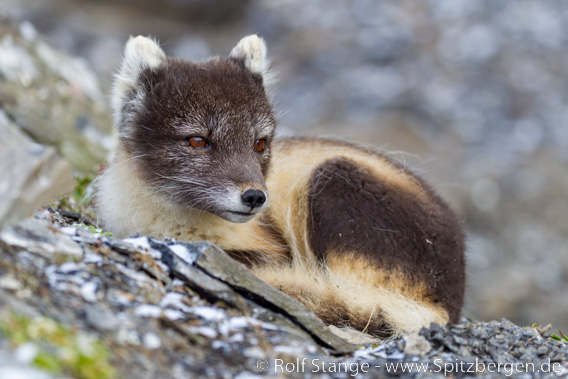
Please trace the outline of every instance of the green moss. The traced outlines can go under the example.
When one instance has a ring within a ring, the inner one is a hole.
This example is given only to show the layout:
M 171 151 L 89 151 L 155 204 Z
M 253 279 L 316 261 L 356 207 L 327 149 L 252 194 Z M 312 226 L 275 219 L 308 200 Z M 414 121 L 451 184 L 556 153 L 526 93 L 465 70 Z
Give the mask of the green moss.
M 108 237 L 112 236 L 112 233 L 110 232 L 105 232 L 102 228 L 98 228 L 92 225 L 81 224 L 72 225 L 75 227 L 85 228 L 86 229 L 93 233 L 99 234 L 103 236 L 108 236 Z
M 539 324 L 539 326 L 535 323 L 531 325 L 533 326 L 526 326 L 526 328 L 533 328 L 537 329 L 542 336 L 553 339 L 554 340 L 566 343 L 568 343 L 568 336 L 564 335 L 564 333 L 560 330 L 558 331 L 560 335 L 561 336 L 557 336 L 556 334 L 547 335 L 543 334 L 548 331 L 551 327 L 550 325 L 545 328 L 547 329 L 542 330 L 542 328 Z
M 56 373 L 61 373 L 63 370 L 63 368 L 60 361 L 53 356 L 52 354 L 48 353 L 44 350 L 39 350 L 33 362 L 35 366 L 49 372 Z
M 50 372 L 58 374 L 62 373 L 74 376 L 79 379 L 108 379 L 116 377 L 116 371 L 109 361 L 109 349 L 94 337 L 66 327 L 50 318 L 42 317 L 30 318 L 13 313 L 10 314 L 0 320 L 0 331 L 10 342 L 15 347 L 30 342 L 35 344 L 38 348 L 38 352 L 32 362 L 35 366 Z
M 92 200 L 94 195 L 94 191 L 92 185 L 94 180 L 94 176 L 86 175 L 84 176 L 79 176 L 75 177 L 76 184 L 74 190 L 70 195 L 78 204 L 83 205 L 89 204 Z
M 563 342 L 568 343 L 568 336 L 564 335 L 560 330 L 559 332 L 561 336 L 557 336 L 557 335 L 553 333 L 552 335 L 548 336 L 548 337 L 553 339 L 559 341 Z
M 103 232 L 101 229 L 96 227 L 94 222 L 97 218 L 93 208 L 93 202 L 95 191 L 96 174 L 94 173 L 90 175 L 76 176 L 75 179 L 76 184 L 71 194 L 58 200 L 50 205 L 58 212 L 70 212 L 74 213 L 81 224 L 78 226 L 86 228 L 92 232 L 101 234 L 105 236 L 110 236 L 111 234 L 107 232 Z

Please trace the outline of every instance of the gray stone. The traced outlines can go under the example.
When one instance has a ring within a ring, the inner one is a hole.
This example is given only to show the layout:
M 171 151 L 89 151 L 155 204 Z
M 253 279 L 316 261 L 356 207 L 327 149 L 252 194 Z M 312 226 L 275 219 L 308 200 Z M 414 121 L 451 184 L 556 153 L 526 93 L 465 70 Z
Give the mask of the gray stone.
M 27 216 L 31 215 L 35 209 L 70 192 L 73 187 L 73 182 L 71 168 L 69 164 L 55 153 L 54 148 L 40 145 L 34 142 L 22 132 L 14 123 L 10 121 L 6 114 L 0 109 L 0 173 L 2 177 L 0 184 L 0 228 L 13 224 Z
M 49 225 L 46 221 L 28 218 L 18 225 L 4 230 L 0 232 L 0 242 L 13 248 L 25 250 L 42 256 L 48 259 L 52 259 L 57 254 L 68 255 L 74 257 L 81 257 L 83 253 L 82 247 L 64 234 L 53 230 L 48 227 Z
M 89 306 L 84 307 L 86 321 L 89 325 L 98 330 L 106 332 L 110 331 L 114 331 L 118 329 L 120 322 L 117 318 L 111 311 L 103 309 L 99 307 Z
M 203 297 L 213 301 L 222 301 L 248 314 L 252 313 L 252 308 L 233 288 L 221 281 L 215 279 L 189 264 L 171 252 L 166 252 L 162 258 L 169 267 L 173 276 L 179 278 L 187 285 Z M 153 246 L 157 246 L 154 242 Z
M 102 162 L 112 144 L 110 111 L 105 98 L 99 86 L 98 80 L 85 61 L 57 50 L 51 46 L 35 33 L 28 31 L 34 27 L 29 24 L 24 28 L 4 17 L 0 17 L 0 108 L 38 143 L 54 146 L 59 153 L 71 162 L 75 169 L 89 173 Z M 22 152 L 11 149 L 0 155 L 0 161 L 9 167 L 17 162 L 25 162 L 34 156 L 45 161 L 53 160 L 53 150 L 41 148 L 36 145 L 31 145 Z M 0 115 L 0 124 L 5 122 Z M 40 186 L 38 192 L 44 192 Z M 45 169 L 43 176 L 49 172 Z
M 309 310 L 297 301 L 285 295 L 259 279 L 255 276 L 243 265 L 229 258 L 225 252 L 211 244 L 196 260 L 195 265 L 209 274 L 227 283 L 252 297 L 255 302 L 284 314 L 299 325 L 314 337 L 318 342 L 339 352 L 345 353 L 353 350 L 353 346 L 329 331 L 326 325 Z
M 432 348 L 431 344 L 422 336 L 417 334 L 411 334 L 404 337 L 405 344 L 404 351 L 406 354 L 422 356 L 430 352 Z

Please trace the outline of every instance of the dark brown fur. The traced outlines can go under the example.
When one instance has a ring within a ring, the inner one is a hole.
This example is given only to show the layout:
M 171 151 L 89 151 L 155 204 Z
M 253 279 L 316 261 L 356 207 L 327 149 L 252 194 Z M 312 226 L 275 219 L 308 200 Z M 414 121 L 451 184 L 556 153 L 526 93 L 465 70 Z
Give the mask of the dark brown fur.
M 310 185 L 310 244 L 318 258 L 325 261 L 327 254 L 357 253 L 366 258 L 370 265 L 395 274 L 403 273 L 411 284 L 426 286 L 429 301 L 440 304 L 449 314 L 450 322 L 457 322 L 461 311 L 465 283 L 464 236 L 456 217 L 436 194 L 421 181 L 424 191 L 420 196 L 427 196 L 429 201 L 425 201 L 415 194 L 403 191 L 382 181 L 346 159 L 337 159 L 327 162 L 317 168 Z

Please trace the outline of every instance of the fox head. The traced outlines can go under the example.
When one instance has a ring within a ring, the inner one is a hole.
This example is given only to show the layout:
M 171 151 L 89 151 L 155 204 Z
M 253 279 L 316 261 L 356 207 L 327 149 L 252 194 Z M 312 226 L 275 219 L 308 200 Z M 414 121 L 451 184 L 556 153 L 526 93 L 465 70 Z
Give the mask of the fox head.
M 167 57 L 154 40 L 140 36 L 131 39 L 127 42 L 121 67 L 115 78 L 112 100 L 120 147 L 134 163 L 142 183 L 177 206 L 207 211 L 232 222 L 246 222 L 261 210 L 268 200 L 265 177 L 269 169 L 271 146 L 276 124 L 271 104 L 265 90 L 268 63 L 265 42 L 254 34 L 242 39 L 231 52 L 228 58 L 213 58 L 205 61 L 195 62 Z

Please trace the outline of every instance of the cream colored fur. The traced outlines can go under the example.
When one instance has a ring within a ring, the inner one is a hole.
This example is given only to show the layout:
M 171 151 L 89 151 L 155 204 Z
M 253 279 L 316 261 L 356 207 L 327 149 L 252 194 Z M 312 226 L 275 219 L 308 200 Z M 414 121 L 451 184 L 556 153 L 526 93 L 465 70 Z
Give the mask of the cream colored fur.
M 138 78 L 141 72 L 146 69 L 157 69 L 166 63 L 166 55 L 155 40 L 147 37 L 138 36 L 136 37 L 130 37 L 125 47 L 123 60 L 120 68 L 118 72 L 115 76 L 115 80 L 112 92 L 112 96 L 111 103 L 117 119 L 120 115 L 125 95 L 136 87 Z
M 136 157 L 130 157 L 120 149 L 109 166 L 98 179 L 97 191 L 98 207 L 98 214 L 101 222 L 107 230 L 112 231 L 116 237 L 123 238 L 139 233 L 147 234 L 160 238 L 166 237 L 189 241 L 208 240 L 227 250 L 247 250 L 254 246 L 262 254 L 273 258 L 283 254 L 284 248 L 276 241 L 271 240 L 263 228 L 261 219 L 257 217 L 245 224 L 231 223 L 212 214 L 194 209 L 182 209 L 150 189 L 138 175 Z
M 262 76 L 268 72 L 268 61 L 266 55 L 266 46 L 264 40 L 256 35 L 251 35 L 241 39 L 237 45 L 232 50 L 229 56 L 232 58 L 243 59 L 246 67 L 252 72 Z
M 420 330 L 424 326 L 428 326 L 432 322 L 443 324 L 448 323 L 448 317 L 446 312 L 427 303 L 421 302 L 401 294 L 397 291 L 374 285 L 360 280 L 354 276 L 348 276 L 333 272 L 327 267 L 302 265 L 280 266 L 270 266 L 256 267 L 253 271 L 258 277 L 271 284 L 276 288 L 295 297 L 319 315 L 332 312 L 328 308 L 337 302 L 348 306 L 348 317 L 366 320 L 372 317 L 381 318 L 392 327 L 393 334 L 400 335 Z M 330 304 L 329 299 L 335 299 Z

